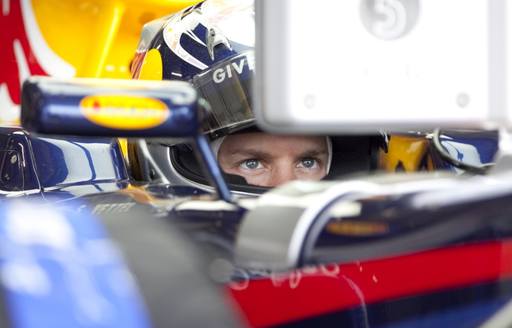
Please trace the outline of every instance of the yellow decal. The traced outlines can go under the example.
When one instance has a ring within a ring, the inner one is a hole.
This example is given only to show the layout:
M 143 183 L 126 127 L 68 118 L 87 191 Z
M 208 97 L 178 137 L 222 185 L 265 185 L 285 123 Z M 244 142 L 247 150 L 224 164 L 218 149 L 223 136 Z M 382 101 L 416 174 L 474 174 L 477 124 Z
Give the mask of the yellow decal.
M 150 49 L 146 54 L 141 65 L 138 78 L 142 80 L 163 80 L 163 69 L 162 58 L 159 51 L 156 49 Z
M 327 224 L 327 231 L 333 234 L 341 235 L 356 236 L 369 236 L 387 233 L 389 229 L 388 225 L 384 223 L 368 222 L 360 222 L 344 220 L 345 221 L 334 222 Z
M 119 95 L 94 95 L 85 97 L 80 104 L 82 113 L 87 119 L 93 123 L 104 127 L 125 130 L 147 129 L 155 127 L 163 123 L 169 117 L 170 113 L 169 109 L 165 103 L 160 100 L 141 96 Z
M 410 172 L 420 171 L 422 169 L 421 165 L 425 155 L 427 154 L 429 142 L 424 136 L 412 136 L 400 135 L 392 135 L 388 147 L 388 152 L 384 154 L 381 150 L 380 157 L 380 167 L 389 172 L 401 171 Z

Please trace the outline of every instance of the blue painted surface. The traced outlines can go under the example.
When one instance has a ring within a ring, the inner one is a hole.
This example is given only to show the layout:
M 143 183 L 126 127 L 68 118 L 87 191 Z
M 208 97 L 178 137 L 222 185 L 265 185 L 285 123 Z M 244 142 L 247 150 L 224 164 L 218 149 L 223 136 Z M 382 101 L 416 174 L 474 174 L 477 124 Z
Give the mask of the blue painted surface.
M 28 133 L 18 128 L 0 128 L 0 190 L 7 192 L 13 192 L 30 191 L 31 194 L 38 191 L 74 186 L 83 186 L 83 190 L 90 189 L 90 186 L 112 184 L 120 188 L 126 187 L 128 180 L 127 169 L 118 143 L 113 139 L 104 138 L 56 137 L 39 137 Z M 110 187 L 106 189 L 96 188 L 96 192 L 114 189 Z
M 109 181 L 112 182 L 126 180 L 128 179 L 126 169 L 118 143 L 114 139 L 100 138 L 81 138 L 75 137 L 57 138 L 40 137 L 38 138 L 31 138 L 31 142 L 37 169 L 41 185 L 44 188 L 66 185 L 87 183 L 90 184 Z
M 28 80 L 24 83 L 23 92 L 23 97 L 31 100 L 24 103 L 21 119 L 23 126 L 29 130 L 35 132 L 48 134 L 96 136 L 109 136 L 118 137 L 123 136 L 138 137 L 190 137 L 196 135 L 199 128 L 199 121 L 197 105 L 197 99 L 192 88 L 182 83 L 160 89 L 153 90 L 147 87 L 134 88 L 128 92 L 102 85 L 91 85 L 86 88 L 80 82 L 74 83 L 46 80 Z M 93 95 L 120 95 L 124 95 L 144 97 L 158 100 L 164 103 L 168 109 L 168 116 L 164 121 L 154 127 L 137 129 L 122 129 L 110 128 L 99 125 L 86 118 L 82 111 L 80 104 L 85 97 Z
M 137 327 L 142 328 L 150 326 L 143 303 L 133 279 L 116 247 L 109 239 L 103 228 L 89 212 L 78 211 L 80 204 L 75 202 L 63 207 L 48 206 L 37 202 L 26 203 L 17 200 L 0 207 L 0 268 L 2 275 L 2 282 L 10 318 L 16 328 L 55 327 Z
M 29 147 L 26 161 L 31 169 L 20 177 L 19 183 L 24 188 L 30 184 L 38 184 L 44 189 L 44 195 L 59 195 L 66 198 L 82 197 L 93 204 L 100 203 L 105 192 L 115 192 L 127 187 L 128 183 L 125 165 L 118 147 L 108 139 L 97 139 L 93 141 L 77 138 L 41 138 L 34 135 L 15 135 L 11 134 L 14 144 L 25 142 Z M 333 235 L 326 231 L 321 234 L 315 247 L 320 250 L 324 246 L 357 245 L 380 239 L 392 238 L 407 234 L 444 220 L 476 217 L 483 212 L 491 214 L 490 210 L 511 202 L 503 199 L 497 199 L 479 204 L 477 213 L 465 205 L 451 209 L 447 213 L 414 209 L 411 205 L 411 195 L 404 194 L 397 197 L 362 201 L 362 209 L 360 217 L 352 217 L 351 220 L 365 222 L 377 219 L 388 226 L 387 234 L 376 236 L 345 236 Z M 195 240 L 214 247 L 229 259 L 233 254 L 233 247 L 244 212 L 240 207 L 234 210 L 212 212 L 202 209 L 179 210 L 170 206 L 166 215 L 167 219 L 176 223 L 189 232 Z M 427 323 L 431 326 L 451 324 L 462 318 L 468 318 L 467 323 L 479 322 L 497 309 L 502 302 L 497 298 L 487 303 L 469 305 L 465 308 L 450 307 L 421 316 L 422 307 L 416 307 L 417 317 L 393 322 L 405 326 L 412 326 Z M 471 234 L 451 239 L 448 243 L 463 243 L 479 240 L 492 240 L 512 235 L 512 231 L 508 225 L 497 224 L 491 220 L 486 224 L 482 224 Z M 146 189 L 154 197 L 161 199 L 184 199 L 202 194 L 193 188 L 183 188 L 175 186 L 151 186 Z M 32 317 L 44 316 L 44 311 L 35 310 L 31 315 L 24 314 L 20 309 L 24 306 L 39 307 L 38 300 L 30 300 L 9 295 L 9 304 L 16 304 L 10 309 L 26 327 L 32 328 Z M 42 259 L 42 265 L 54 281 L 65 281 L 65 271 L 53 259 Z M 101 294 L 114 297 L 104 278 L 97 278 Z M 65 290 L 55 294 L 58 300 L 53 300 L 46 304 L 55 304 L 62 299 L 75 297 Z M 360 318 L 364 314 L 359 308 L 352 319 L 353 326 L 365 321 Z M 88 268 L 100 277 L 108 272 L 110 268 Z M 114 308 L 121 313 L 134 304 L 130 305 L 115 303 Z M 52 312 L 48 310 L 50 326 L 59 327 L 52 324 Z M 76 229 L 88 232 L 87 228 L 76 224 Z M 377 323 L 386 321 L 378 318 L 374 318 Z M 130 327 L 130 323 L 123 323 L 122 327 Z M 491 148 L 486 144 L 480 147 Z M 84 250 L 79 244 L 76 248 Z M 77 319 L 71 316 L 67 320 Z M 128 318 L 136 322 L 137 318 Z M 64 283 L 60 288 L 67 288 Z M 491 158 L 482 156 L 483 160 Z M 91 194 L 95 197 L 84 197 Z M 206 202 L 212 199 L 203 198 Z M 408 251 L 415 250 L 412 246 Z
M 477 302 L 465 307 L 457 307 L 457 303 L 452 307 L 433 313 L 426 315 L 421 315 L 416 318 L 411 319 L 384 325 L 380 325 L 376 324 L 375 327 L 384 328 L 420 328 L 443 327 L 452 327 L 465 328 L 478 327 L 487 320 L 507 302 L 501 299 L 485 302 Z

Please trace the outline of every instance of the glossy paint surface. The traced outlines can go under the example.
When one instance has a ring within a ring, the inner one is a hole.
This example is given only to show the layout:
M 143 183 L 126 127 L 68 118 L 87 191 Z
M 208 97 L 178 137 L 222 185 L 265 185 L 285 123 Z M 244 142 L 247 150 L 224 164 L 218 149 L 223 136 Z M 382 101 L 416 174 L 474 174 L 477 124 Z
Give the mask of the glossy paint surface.
M 127 179 L 127 174 L 122 161 L 122 156 L 115 140 L 106 138 L 102 139 L 68 138 L 64 139 L 58 138 L 32 138 L 32 145 L 39 175 L 41 186 L 45 188 L 53 187 L 59 185 L 66 185 L 84 183 L 96 183 L 110 181 L 119 181 Z
M 281 273 L 243 268 L 235 268 L 230 281 L 226 283 L 227 292 L 236 302 L 251 326 L 288 325 L 341 325 L 349 327 L 388 326 L 423 327 L 426 323 L 437 326 L 448 326 L 463 319 L 468 327 L 483 323 L 512 297 L 512 266 L 508 260 L 512 254 L 508 225 L 499 223 L 501 219 L 490 220 L 488 225 L 477 225 L 472 234 L 454 237 L 451 241 L 431 244 L 426 249 L 409 248 L 404 244 L 402 251 L 385 255 L 376 253 L 373 259 L 347 260 L 341 256 L 336 260 L 335 247 L 364 245 L 374 241 L 391 239 L 443 221 L 452 221 L 462 225 L 471 221 L 471 216 L 461 217 L 463 206 L 448 206 L 457 199 L 445 198 L 446 202 L 439 201 L 439 214 L 428 211 L 418 216 L 420 209 L 412 206 L 414 197 L 424 195 L 427 191 L 418 190 L 413 193 L 367 199 L 361 195 L 361 215 L 344 220 L 334 216 L 327 219 L 325 227 L 311 244 L 313 248 L 304 250 L 301 268 Z M 213 196 L 195 189 L 176 186 L 153 185 L 146 188 L 129 188 L 126 170 L 118 145 L 109 139 L 66 139 L 34 136 L 17 130 L 5 130 L 6 140 L 3 147 L 8 150 L 11 141 L 15 151 L 23 153 L 27 165 L 33 169 L 23 176 L 23 187 L 36 184 L 48 196 L 60 195 L 64 199 L 80 196 L 94 214 L 117 213 L 121 216 L 135 206 L 149 205 L 155 208 L 157 215 L 180 226 L 202 247 L 228 261 L 232 261 L 234 242 L 237 237 L 239 224 L 250 209 L 218 200 Z M 491 214 L 507 199 L 507 195 L 484 200 L 479 204 L 480 210 Z M 482 214 L 476 210 L 475 218 Z
M 472 180 L 461 181 L 459 185 L 441 188 L 442 181 L 432 190 L 418 191 L 414 193 L 388 194 L 384 192 L 378 196 L 354 197 L 336 202 L 329 207 L 315 222 L 317 228 L 313 228 L 316 232 L 310 233 L 303 257 L 305 264 L 316 261 L 363 259 L 386 256 L 390 254 L 404 254 L 434 247 L 507 238 L 512 237 L 512 228 L 508 216 L 511 194 L 506 181 L 500 182 L 492 178 L 466 183 Z M 341 213 L 340 207 L 348 204 L 356 209 L 350 212 Z M 456 193 L 452 188 L 463 188 L 465 193 Z M 485 195 L 492 192 L 496 193 L 491 197 Z M 430 188 L 437 183 L 433 180 Z
M 109 184 L 117 185 L 118 190 L 120 184 L 127 183 L 128 175 L 119 145 L 116 140 L 107 138 L 83 138 L 37 137 L 29 134 L 18 128 L 1 128 L 0 133 L 0 191 L 6 194 L 12 193 L 23 194 L 38 192 L 49 192 L 58 188 L 71 187 L 87 189 L 91 192 L 101 192 L 101 189 L 93 186 Z
M 512 248 L 506 220 L 496 220 L 475 228 L 474 234 L 419 250 L 403 247 L 403 253 L 355 261 L 322 261 L 328 247 L 364 245 L 373 241 L 390 239 L 410 233 L 448 218 L 455 219 L 454 230 L 467 224 L 468 220 L 446 212 L 440 217 L 428 212 L 422 217 L 408 207 L 408 197 L 401 195 L 391 199 L 379 199 L 364 204 L 364 212 L 357 218 L 331 218 L 319 235 L 312 238 L 312 249 L 304 255 L 302 267 L 286 273 L 272 273 L 267 270 L 254 271 L 246 268 L 236 268 L 231 281 L 226 284 L 227 292 L 238 304 L 251 326 L 291 325 L 362 327 L 373 326 L 416 327 L 464 326 L 472 327 L 481 323 L 504 304 L 512 296 Z M 151 205 L 159 208 L 158 216 L 177 223 L 206 249 L 215 248 L 230 261 L 239 225 L 248 208 L 216 201 L 215 197 L 193 188 L 157 185 L 141 188 L 129 187 L 127 170 L 117 143 L 108 139 L 61 138 L 39 137 L 14 129 L 0 132 L 0 191 L 12 195 L 31 192 L 44 197 L 57 195 L 65 199 L 81 197 L 95 214 L 114 213 L 121 217 L 134 206 Z M 74 66 L 69 75 L 127 76 L 127 67 L 132 54 L 126 55 L 125 47 L 116 46 L 116 33 L 140 28 L 145 13 L 130 15 L 125 2 L 111 1 L 105 3 L 78 0 L 69 3 L 60 1 L 34 1 L 35 13 L 45 38 L 58 54 Z M 48 61 L 29 39 L 23 26 L 21 2 L 6 0 L 2 6 L 5 31 L 0 38 L 8 49 L 0 55 L 5 61 L 18 64 L 5 66 L 7 74 L 0 75 L 0 120 L 16 121 L 18 112 L 12 109 L 19 101 L 19 83 L 27 74 L 66 75 L 67 71 L 58 65 L 53 72 L 40 64 Z M 402 150 L 413 164 L 414 168 L 400 166 L 400 157 L 394 161 L 390 171 L 442 168 L 454 169 L 442 159 L 424 157 L 429 150 L 425 141 L 417 141 Z M 97 20 L 99 33 L 91 33 L 91 24 L 81 24 L 76 17 L 94 13 L 94 7 L 106 6 L 105 17 Z M 476 146 L 482 163 L 488 161 L 495 145 L 477 142 Z M 474 217 L 493 208 L 502 209 L 509 201 L 503 198 L 481 207 Z M 87 42 L 98 46 L 98 41 L 106 47 L 96 47 L 89 59 L 84 61 L 86 54 Z M 68 12 L 77 8 L 88 12 L 63 15 L 53 8 L 63 8 Z M 175 72 L 188 74 L 174 67 L 165 67 L 167 75 Z M 146 0 L 152 5 L 161 5 L 162 1 Z M 62 22 L 73 24 L 62 32 Z M 41 21 L 48 12 L 52 20 Z M 454 213 L 462 213 L 462 206 L 454 209 Z M 451 146 L 462 142 L 452 139 Z M 128 39 L 135 41 L 139 34 Z M 464 148 L 455 152 L 464 154 Z
M 282 323 L 298 323 L 302 320 L 311 319 L 316 316 L 331 316 L 330 325 L 340 324 L 352 327 L 378 326 L 387 323 L 397 323 L 405 319 L 419 322 L 439 312 L 451 310 L 459 311 L 460 319 L 464 319 L 463 309 L 472 306 L 477 310 L 486 306 L 477 302 L 493 300 L 503 302 L 512 297 L 512 291 L 507 283 L 512 277 L 512 266 L 509 260 L 512 255 L 512 243 L 508 240 L 498 242 L 481 243 L 434 250 L 403 256 L 342 264 L 329 264 L 302 268 L 289 273 L 273 274 L 257 279 L 236 282 L 229 285 L 230 292 L 241 306 L 252 326 L 267 326 Z M 464 299 L 459 298 L 459 291 L 487 283 L 493 284 L 482 298 Z M 440 309 L 432 308 L 432 295 L 443 291 L 444 308 Z M 395 307 L 393 302 L 400 306 L 400 300 L 416 297 L 406 310 L 407 315 L 403 316 L 403 308 Z M 483 311 L 477 317 L 479 324 L 494 311 Z M 377 309 L 377 305 L 390 303 L 389 308 L 385 311 Z M 430 311 L 422 310 L 431 307 Z M 344 314 L 337 316 L 333 313 Z
M 199 128 L 199 123 L 196 93 L 192 87 L 182 82 L 167 82 L 129 81 L 125 83 L 115 80 L 86 79 L 62 80 L 43 78 L 32 78 L 25 82 L 22 91 L 23 100 L 21 121 L 24 127 L 29 131 L 47 134 L 90 136 L 134 137 L 191 137 L 196 135 Z

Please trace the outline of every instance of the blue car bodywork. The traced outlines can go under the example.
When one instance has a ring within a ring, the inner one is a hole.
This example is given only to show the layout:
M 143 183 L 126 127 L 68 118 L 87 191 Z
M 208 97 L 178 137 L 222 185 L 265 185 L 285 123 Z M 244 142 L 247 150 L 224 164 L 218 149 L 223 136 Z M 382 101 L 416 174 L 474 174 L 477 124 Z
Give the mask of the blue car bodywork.
M 186 85 L 178 85 L 160 98 L 170 106 L 164 124 L 177 127 L 166 132 L 171 137 L 189 137 L 195 141 L 197 153 L 213 183 L 211 191 L 150 181 L 136 181 L 132 178 L 137 165 L 128 165 L 116 139 L 91 137 L 104 130 L 106 135 L 117 135 L 120 131 L 100 126 L 88 131 L 92 121 L 79 105 L 88 94 L 77 88 L 58 87 L 59 93 L 52 92 L 52 80 L 35 80 L 36 89 L 24 88 L 26 96 L 41 99 L 24 108 L 23 121 L 34 131 L 57 133 L 64 116 L 71 118 L 65 132 L 75 131 L 83 137 L 64 137 L 28 132 L 20 128 L 1 129 L 0 186 L 5 213 L 2 222 L 9 249 L 16 249 L 46 274 L 53 278 L 72 250 L 86 251 L 88 242 L 112 238 L 126 259 L 126 270 L 133 272 L 140 284 L 139 299 L 134 291 L 128 303 L 117 302 L 121 295 L 111 291 L 103 278 L 92 279 L 121 315 L 130 305 L 136 314 L 139 301 L 147 307 L 122 325 L 143 326 L 148 319 L 156 326 L 164 326 L 173 321 L 170 309 L 179 309 L 179 304 L 163 306 L 160 293 L 173 283 L 172 279 L 158 280 L 153 273 L 183 268 L 163 256 L 170 250 L 177 250 L 182 259 L 193 258 L 187 251 L 172 244 L 181 238 L 172 231 L 182 231 L 194 242 L 192 247 L 208 255 L 197 271 L 206 272 L 221 285 L 251 326 L 344 326 L 348 327 L 450 325 L 458 321 L 473 327 L 488 320 L 511 299 L 510 279 L 512 268 L 507 262 L 512 250 L 510 239 L 512 228 L 507 215 L 512 191 L 508 174 L 461 178 L 452 173 L 461 167 L 443 158 L 436 144 L 430 147 L 434 167 L 446 171 L 421 175 L 374 176 L 335 181 L 293 182 L 259 195 L 236 196 L 228 189 L 206 140 L 197 127 L 199 109 L 194 99 L 181 103 L 179 116 L 171 111 Z M 32 306 L 40 299 L 25 295 L 17 287 L 3 284 L 7 291 L 10 320 L 18 327 L 31 328 L 37 323 L 23 321 Z M 475 149 L 482 148 L 478 140 L 497 140 L 497 136 L 474 136 L 472 140 L 460 140 L 455 132 L 444 132 L 440 138 L 450 155 L 450 147 L 475 158 Z M 179 300 L 193 293 L 193 276 L 184 275 L 184 290 L 164 293 L 168 300 Z M 60 284 L 63 296 L 52 303 L 74 304 L 76 295 Z M 131 110 L 107 104 L 105 114 L 138 115 Z M 15 199 L 46 203 L 31 212 L 26 206 L 16 207 Z M 105 247 L 95 247 L 102 250 L 87 260 L 104 259 L 120 264 L 123 260 L 113 257 L 104 258 Z M 58 322 L 59 312 L 45 311 L 47 323 Z M 93 276 L 105 272 L 96 267 L 82 267 Z M 4 264 L 14 264 L 18 257 L 4 256 Z M 163 130 L 148 128 L 145 133 L 159 135 Z M 189 126 L 176 125 L 181 119 L 192 120 Z M 121 321 L 113 320 L 104 327 L 118 326 Z M 75 319 L 80 321 L 81 315 L 69 317 L 68 326 Z M 71 102 L 61 95 L 70 89 Z M 485 147 L 485 152 L 495 152 L 497 148 Z M 101 113 L 101 106 L 96 106 L 94 114 Z
M 128 183 L 128 174 L 118 142 L 114 139 L 102 138 L 87 138 L 37 137 L 20 128 L 0 128 L 1 151 L 1 177 L 0 188 L 6 196 L 27 195 L 47 195 L 68 190 L 71 198 L 88 193 L 110 191 L 120 189 Z
M 246 225 L 258 219 L 260 229 L 274 230 L 285 229 L 277 220 L 300 218 L 311 204 L 264 203 L 274 195 L 290 194 L 289 199 L 304 200 L 297 191 L 268 191 L 264 198 L 239 199 L 231 203 L 218 200 L 215 194 L 192 188 L 157 184 L 134 187 L 130 182 L 128 170 L 117 140 L 108 138 L 56 137 L 34 135 L 19 128 L 3 128 L 2 184 L 5 196 L 31 196 L 59 203 L 75 199 L 97 216 L 106 214 L 125 215 L 136 207 L 150 208 L 150 212 L 180 227 L 202 248 L 233 265 L 233 272 L 224 282 L 228 292 L 238 304 L 252 326 L 283 325 L 345 325 L 354 327 L 377 326 L 450 326 L 464 320 L 465 326 L 472 327 L 487 320 L 510 299 L 509 277 L 512 271 L 505 263 L 512 229 L 505 215 L 510 193 L 504 183 L 482 191 L 476 181 L 459 182 L 450 176 L 434 181 L 415 177 L 393 178 L 368 182 L 368 188 L 359 190 L 353 186 L 326 203 L 323 210 L 316 215 L 305 237 L 296 262 L 284 271 L 275 271 L 270 266 L 256 268 L 239 256 Z M 322 193 L 333 186 L 345 183 L 322 182 L 308 194 L 327 199 Z M 268 232 L 253 240 L 257 246 L 246 254 L 262 252 L 259 247 L 272 241 Z M 457 197 L 456 188 L 479 189 L 469 196 Z M 415 187 L 399 189 L 408 182 L 415 182 Z M 339 209 L 348 203 L 357 211 Z M 483 178 L 482 183 L 492 182 L 493 178 Z

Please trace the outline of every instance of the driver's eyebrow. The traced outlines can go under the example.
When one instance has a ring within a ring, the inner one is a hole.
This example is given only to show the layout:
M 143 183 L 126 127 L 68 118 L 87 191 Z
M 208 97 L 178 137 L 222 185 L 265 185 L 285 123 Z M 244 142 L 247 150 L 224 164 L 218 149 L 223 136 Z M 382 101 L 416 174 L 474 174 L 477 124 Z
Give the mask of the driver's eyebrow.
M 253 149 L 237 149 L 233 151 L 226 154 L 228 156 L 226 157 L 234 158 L 232 157 L 250 158 L 263 159 L 267 159 L 272 156 L 270 156 L 267 152 L 259 150 Z
M 325 150 L 305 150 L 305 151 L 298 155 L 298 157 L 302 158 L 307 157 L 315 157 L 320 156 L 327 155 L 327 151 Z
M 232 160 L 252 158 L 264 160 L 268 160 L 272 158 L 272 155 L 264 151 L 259 150 L 255 149 L 245 149 L 239 148 L 225 155 Z M 296 156 L 297 160 L 308 157 L 316 157 L 327 156 L 327 151 L 323 150 L 309 149 L 311 150 L 306 150 Z

